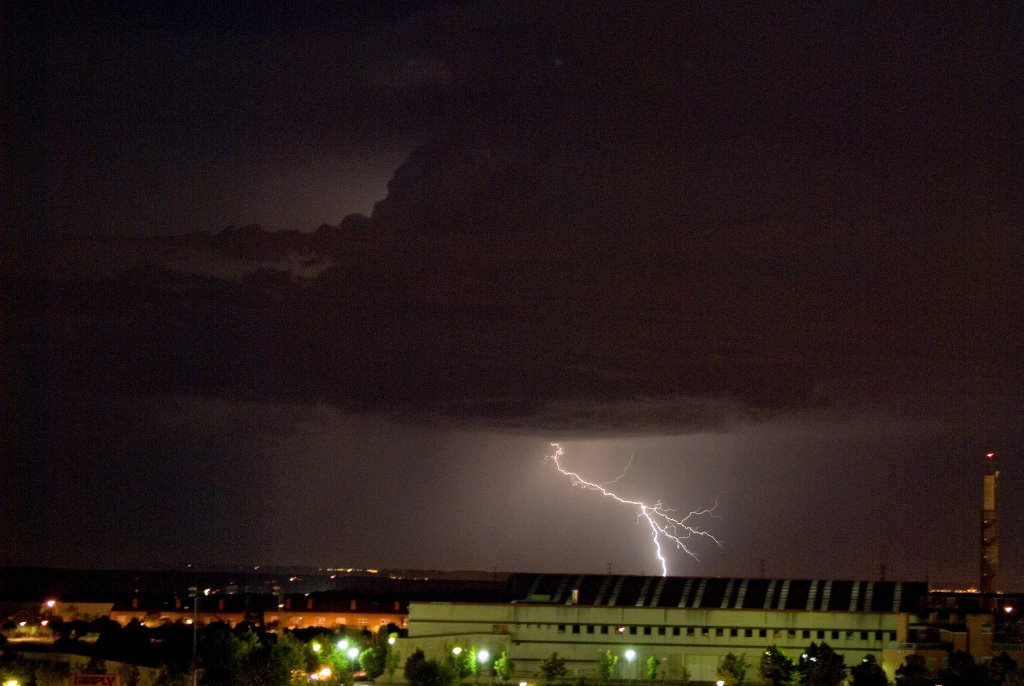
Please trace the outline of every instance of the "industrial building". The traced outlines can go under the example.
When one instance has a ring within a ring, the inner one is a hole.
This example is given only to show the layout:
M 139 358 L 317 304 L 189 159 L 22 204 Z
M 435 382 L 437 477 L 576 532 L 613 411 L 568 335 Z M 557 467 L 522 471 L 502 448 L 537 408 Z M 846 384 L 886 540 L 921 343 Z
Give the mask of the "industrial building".
M 744 656 L 753 671 L 766 647 L 775 646 L 795 660 L 812 642 L 828 644 L 851 665 L 872 654 L 892 678 L 908 653 L 922 654 L 932 669 L 941 668 L 947 646 L 973 653 L 979 661 L 991 656 L 993 648 L 993 618 L 987 613 L 959 616 L 953 611 L 941 615 L 930 610 L 935 601 L 924 582 L 622 576 L 550 574 L 516 574 L 509 577 L 506 601 L 489 603 L 415 602 L 409 605 L 409 635 L 402 652 L 422 649 L 428 658 L 443 659 L 455 648 L 486 650 L 492 656 L 506 651 L 514 664 L 517 677 L 531 679 L 539 675 L 541 662 L 553 653 L 565 660 L 569 678 L 596 678 L 599 660 L 606 650 L 619 657 L 617 676 L 624 679 L 644 679 L 649 658 L 657 659 L 659 679 L 715 682 L 718 663 L 727 653 Z

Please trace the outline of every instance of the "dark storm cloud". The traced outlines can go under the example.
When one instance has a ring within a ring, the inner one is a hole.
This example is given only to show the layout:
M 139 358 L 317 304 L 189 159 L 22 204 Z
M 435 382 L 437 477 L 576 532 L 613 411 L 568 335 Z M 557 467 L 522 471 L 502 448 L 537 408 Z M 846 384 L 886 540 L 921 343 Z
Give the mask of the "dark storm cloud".
M 396 413 L 410 419 L 564 431 L 693 430 L 740 417 L 765 417 L 802 410 L 941 413 L 964 419 L 984 394 L 1010 393 L 1021 378 L 1021 237 L 1016 229 L 975 229 L 968 235 L 911 242 L 880 226 L 852 233 L 848 227 L 747 226 L 710 237 L 614 234 L 589 237 L 540 232 L 484 238 L 472 233 L 386 240 L 354 218 L 341 228 L 324 228 L 313 235 L 264 233 L 252 228 L 211 237 L 62 243 L 58 272 L 82 277 L 42 282 L 47 298 L 39 365 L 52 384 L 133 393 L 171 392 L 240 399 L 325 401 L 350 410 Z
M 813 408 L 941 414 L 962 419 L 986 392 L 1011 394 L 1022 373 L 1020 177 L 1012 172 L 1022 155 L 1007 32 L 1019 16 L 972 16 L 963 25 L 938 17 L 848 8 L 769 12 L 743 6 L 714 12 L 658 5 L 637 9 L 611 3 L 585 13 L 578 7 L 446 8 L 397 23 L 382 40 L 397 42 L 417 24 L 442 23 L 446 32 L 416 32 L 421 63 L 407 61 L 390 82 L 395 91 L 420 82 L 446 85 L 449 118 L 397 171 L 373 213 L 309 234 L 270 234 L 253 229 L 185 238 L 52 244 L 38 289 L 48 296 L 38 363 L 49 375 L 129 392 L 171 392 L 244 398 L 322 400 L 356 411 L 386 411 L 413 418 L 563 431 L 689 429 Z M 215 63 L 229 69 L 250 69 L 245 55 Z

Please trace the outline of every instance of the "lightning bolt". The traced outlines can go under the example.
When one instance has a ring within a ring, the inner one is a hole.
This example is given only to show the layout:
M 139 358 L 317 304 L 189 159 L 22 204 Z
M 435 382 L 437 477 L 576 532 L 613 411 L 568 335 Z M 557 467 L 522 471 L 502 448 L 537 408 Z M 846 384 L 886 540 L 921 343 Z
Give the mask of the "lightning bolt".
M 586 480 L 577 473 L 566 468 L 562 464 L 561 459 L 565 452 L 559 443 L 551 443 L 556 452 L 548 457 L 555 465 L 559 472 L 570 478 L 573 484 L 587 490 L 595 491 L 624 505 L 636 508 L 637 522 L 644 521 L 649 525 L 656 556 L 660 563 L 663 576 L 668 576 L 668 568 L 661 544 L 673 545 L 697 560 L 697 556 L 687 545 L 687 541 L 695 537 L 708 539 L 721 547 L 721 542 L 708 531 L 690 523 L 691 519 L 703 516 L 714 516 L 714 507 L 691 512 L 683 517 L 675 516 L 675 510 L 665 507 L 660 500 L 650 505 L 641 501 L 625 499 L 605 487 L 612 484 L 624 477 L 632 462 L 632 457 L 621 475 L 612 481 L 597 483 Z

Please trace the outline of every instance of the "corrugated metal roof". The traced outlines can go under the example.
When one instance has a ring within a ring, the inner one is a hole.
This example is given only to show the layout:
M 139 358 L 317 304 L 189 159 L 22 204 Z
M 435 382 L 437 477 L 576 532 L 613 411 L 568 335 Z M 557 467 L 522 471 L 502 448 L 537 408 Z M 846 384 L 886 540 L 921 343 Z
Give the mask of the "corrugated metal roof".
M 773 610 L 915 612 L 921 609 L 928 592 L 928 582 L 875 581 L 698 577 L 655 577 L 624 575 L 535 574 L 519 573 L 511 575 L 506 591 L 509 602 L 548 602 L 556 604 L 572 604 L 575 595 L 575 604 L 627 607 L 711 609 L 715 608 Z

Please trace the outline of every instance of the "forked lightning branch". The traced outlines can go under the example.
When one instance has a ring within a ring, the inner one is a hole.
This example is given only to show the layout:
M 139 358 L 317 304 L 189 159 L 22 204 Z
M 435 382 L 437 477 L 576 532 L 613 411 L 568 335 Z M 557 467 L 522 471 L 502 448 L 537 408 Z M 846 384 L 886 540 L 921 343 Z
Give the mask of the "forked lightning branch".
M 559 472 L 571 479 L 574 486 L 597 492 L 635 510 L 638 522 L 644 522 L 649 526 L 656 556 L 660 563 L 663 576 L 668 576 L 668 567 L 662 544 L 674 547 L 697 559 L 696 555 L 688 546 L 691 540 L 697 538 L 705 538 L 720 546 L 720 541 L 707 530 L 700 527 L 696 522 L 700 517 L 713 516 L 715 507 L 694 511 L 682 517 L 675 516 L 676 510 L 664 506 L 660 500 L 651 504 L 622 497 L 606 487 L 625 476 L 625 472 L 611 482 L 596 483 L 583 478 L 579 473 L 567 469 L 561 461 L 565 452 L 559 443 L 551 443 L 555 450 L 554 454 L 547 457 L 555 464 Z

